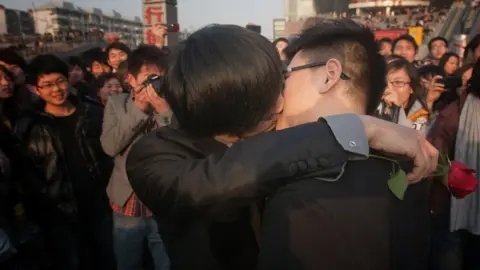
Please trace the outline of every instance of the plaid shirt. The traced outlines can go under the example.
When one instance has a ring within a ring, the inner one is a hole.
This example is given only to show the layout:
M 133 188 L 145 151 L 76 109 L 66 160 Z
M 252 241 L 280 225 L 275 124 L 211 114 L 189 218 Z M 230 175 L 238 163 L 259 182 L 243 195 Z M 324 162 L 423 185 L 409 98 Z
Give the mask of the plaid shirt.
M 132 193 L 132 194 L 123 207 L 121 207 L 117 205 L 110 201 L 110 205 L 113 211 L 121 213 L 126 216 L 137 217 L 149 217 L 153 216 L 152 212 L 140 201 L 134 193 Z

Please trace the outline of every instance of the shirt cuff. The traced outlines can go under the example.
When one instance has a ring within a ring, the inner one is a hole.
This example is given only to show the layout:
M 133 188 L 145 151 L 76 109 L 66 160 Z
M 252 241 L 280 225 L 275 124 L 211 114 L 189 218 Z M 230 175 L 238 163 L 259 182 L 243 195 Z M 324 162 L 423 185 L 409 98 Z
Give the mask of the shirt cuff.
M 339 144 L 343 147 L 345 151 L 350 153 L 349 160 L 356 159 L 363 159 L 368 158 L 369 152 L 368 137 L 366 136 L 365 129 L 363 123 L 357 115 L 353 114 L 342 114 L 338 115 L 335 115 L 324 117 Z

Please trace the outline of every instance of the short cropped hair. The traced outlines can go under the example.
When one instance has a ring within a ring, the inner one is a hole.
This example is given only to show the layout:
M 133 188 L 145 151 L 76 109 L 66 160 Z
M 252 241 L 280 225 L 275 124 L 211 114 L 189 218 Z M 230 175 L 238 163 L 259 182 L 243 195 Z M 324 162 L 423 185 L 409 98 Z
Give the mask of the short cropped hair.
M 383 38 L 379 40 L 378 39 L 378 44 L 381 45 L 384 43 L 389 43 L 391 46 L 393 42 L 393 40 L 387 37 L 384 38 Z
M 166 70 L 168 63 L 168 55 L 165 50 L 163 50 L 155 46 L 151 45 L 141 45 L 135 50 L 131 53 L 127 61 L 127 67 L 128 73 L 136 77 L 140 72 L 142 66 L 147 65 L 155 65 L 162 70 Z
M 107 65 L 107 62 L 106 53 L 102 51 L 102 49 L 98 47 L 99 48 L 94 48 L 89 50 L 82 53 L 81 58 L 84 63 L 86 67 L 90 68 L 92 67 L 94 62 L 97 62 L 101 64 Z
M 85 69 L 85 65 L 81 58 L 77 56 L 69 56 L 67 60 L 67 64 L 72 68 L 76 66 L 77 66 L 83 70 Z
M 126 45 L 124 43 L 118 42 L 113 42 L 115 43 L 111 43 L 106 49 L 105 52 L 107 56 L 107 58 L 110 51 L 110 50 L 115 49 L 123 51 L 127 54 L 129 54 L 131 53 L 131 49 Z
M 44 75 L 52 74 L 57 73 L 62 75 L 67 78 L 69 74 L 69 69 L 66 63 L 56 56 L 49 54 L 41 55 L 34 58 L 27 67 L 27 82 L 32 85 L 37 85 L 40 77 Z
M 428 48 L 430 52 L 432 50 L 432 46 L 433 42 L 439 41 L 443 41 L 444 42 L 446 47 L 448 48 L 449 44 L 449 42 L 443 37 L 438 36 L 433 38 L 428 42 Z
M 414 46 L 416 52 L 418 52 L 418 48 L 419 48 L 417 43 L 414 38 L 410 35 L 409 34 L 405 34 L 396 38 L 393 42 L 392 47 L 394 51 L 395 48 L 397 43 L 402 40 L 409 42 Z
M 13 49 L 9 48 L 4 48 L 6 49 L 0 49 L 0 61 L 4 62 L 10 65 L 15 65 L 19 67 L 24 71 L 25 71 L 27 65 L 25 59 Z
M 271 119 L 275 107 L 283 89 L 284 81 L 284 70 L 276 49 L 270 41 L 264 37 L 242 27 L 233 25 L 213 25 L 199 30 L 191 35 L 179 45 L 170 66 L 167 71 L 165 79 L 166 99 L 178 121 L 181 128 L 196 136 L 211 136 L 225 134 L 241 136 L 256 130 L 261 121 Z
M 365 108 L 367 113 L 372 113 L 376 110 L 385 87 L 386 64 L 384 59 L 378 52 L 378 47 L 374 36 L 371 30 L 348 19 L 343 19 L 339 20 L 327 20 L 304 31 L 297 40 L 290 44 L 286 51 L 288 58 L 293 57 L 297 52 L 301 51 L 313 62 L 323 62 L 333 57 L 340 61 L 343 67 L 343 71 L 350 79 L 351 86 L 349 92 L 365 102 Z

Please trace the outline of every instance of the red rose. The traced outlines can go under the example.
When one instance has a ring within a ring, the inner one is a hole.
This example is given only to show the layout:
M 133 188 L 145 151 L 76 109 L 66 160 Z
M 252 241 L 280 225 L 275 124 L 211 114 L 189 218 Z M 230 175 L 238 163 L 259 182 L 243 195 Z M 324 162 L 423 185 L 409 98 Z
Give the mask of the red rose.
M 475 175 L 476 171 L 465 166 L 465 164 L 455 161 L 451 161 L 451 163 L 448 175 L 448 187 L 450 191 L 455 197 L 459 199 L 463 198 L 477 189 L 478 183 L 477 179 Z

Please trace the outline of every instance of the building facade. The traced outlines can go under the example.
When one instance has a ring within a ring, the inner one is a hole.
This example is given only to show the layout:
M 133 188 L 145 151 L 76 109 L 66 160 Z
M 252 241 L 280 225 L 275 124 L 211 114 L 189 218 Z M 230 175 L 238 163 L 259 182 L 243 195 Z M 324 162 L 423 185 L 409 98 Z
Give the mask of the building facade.
M 286 21 L 295 21 L 308 18 L 308 17 L 315 16 L 316 14 L 314 7 L 314 0 L 284 0 L 284 17 Z
M 76 35 L 87 35 L 93 33 L 116 33 L 124 40 L 128 40 L 137 43 L 142 39 L 143 27 L 141 19 L 138 16 L 132 19 L 123 17 L 117 12 L 113 10 L 109 13 L 105 13 L 101 10 L 97 8 L 87 10 L 74 6 L 72 3 L 66 2 L 60 3 L 49 3 L 38 6 L 33 6 L 32 13 L 36 27 L 36 33 L 41 34 L 50 34 L 54 36 L 61 35 L 67 33 L 79 33 Z
M 5 8 L 3 5 L 0 5 L 0 34 L 6 34 L 18 36 L 23 35 L 35 35 L 35 26 L 33 16 L 28 12 L 24 11 Z

